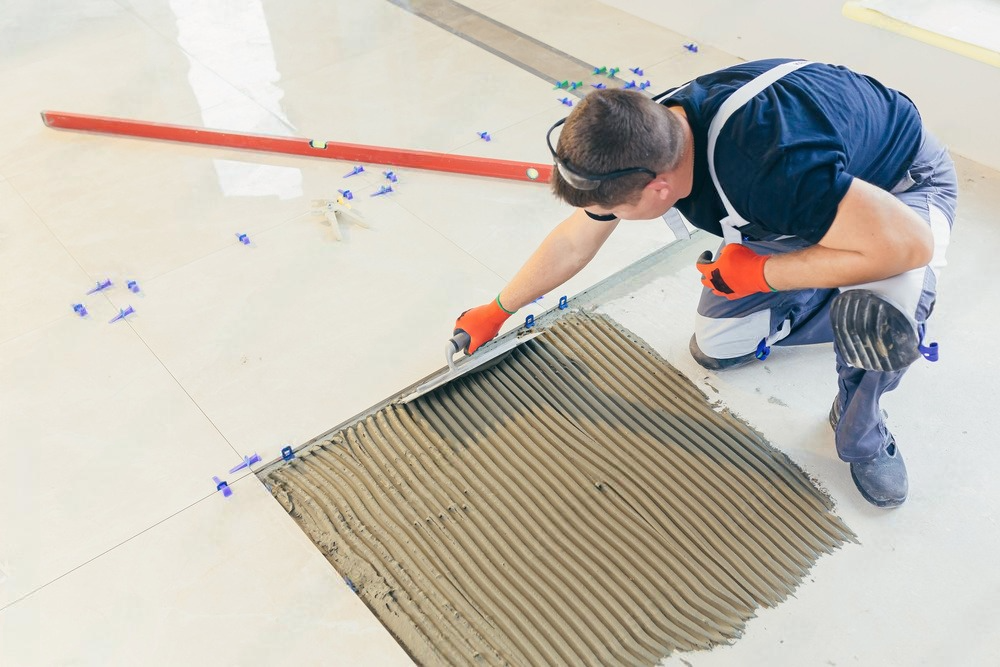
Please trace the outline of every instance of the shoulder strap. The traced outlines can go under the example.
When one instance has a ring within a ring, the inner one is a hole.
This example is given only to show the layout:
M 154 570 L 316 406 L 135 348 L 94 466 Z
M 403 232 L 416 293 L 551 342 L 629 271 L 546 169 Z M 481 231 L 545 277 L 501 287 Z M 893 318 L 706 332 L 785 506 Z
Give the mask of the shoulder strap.
M 708 131 L 707 157 L 710 174 L 717 191 L 727 212 L 727 217 L 720 221 L 723 231 L 723 235 L 727 243 L 739 243 L 742 238 L 738 228 L 748 223 L 735 210 L 720 185 L 714 162 L 714 154 L 718 137 L 725 123 L 735 111 L 742 107 L 751 99 L 784 76 L 812 62 L 799 60 L 783 63 L 759 75 L 736 90 L 724 102 L 711 122 Z
M 654 102 L 661 103 L 666 99 L 681 91 L 691 84 L 692 80 L 688 82 L 652 96 L 651 98 Z

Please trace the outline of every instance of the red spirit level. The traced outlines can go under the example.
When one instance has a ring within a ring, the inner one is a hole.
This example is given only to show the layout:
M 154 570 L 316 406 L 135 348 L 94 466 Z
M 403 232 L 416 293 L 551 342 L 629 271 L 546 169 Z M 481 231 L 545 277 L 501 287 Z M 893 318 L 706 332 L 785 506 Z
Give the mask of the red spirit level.
M 315 157 L 354 162 L 360 162 L 516 180 L 548 182 L 553 166 L 505 160 L 423 151 L 287 137 L 229 132 L 192 127 L 55 111 L 41 111 L 42 120 L 48 127 L 163 140 L 176 142 Z

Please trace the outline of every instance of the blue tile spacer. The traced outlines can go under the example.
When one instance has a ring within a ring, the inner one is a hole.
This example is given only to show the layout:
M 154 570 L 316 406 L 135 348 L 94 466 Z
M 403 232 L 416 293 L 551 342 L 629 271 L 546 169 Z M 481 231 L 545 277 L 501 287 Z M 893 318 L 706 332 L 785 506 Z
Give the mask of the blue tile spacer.
M 920 323 L 918 329 L 919 339 L 918 346 L 918 350 L 924 358 L 931 362 L 937 362 L 939 358 L 938 342 L 932 342 L 927 345 L 924 344 L 924 340 L 926 332 L 926 323 Z
M 85 306 L 81 303 L 73 304 L 73 310 L 82 318 L 88 316 L 88 312 Z
M 287 446 L 281 449 L 281 455 L 284 461 L 289 461 L 296 457 L 291 446 Z
M 129 315 L 134 314 L 135 311 L 131 304 L 124 309 L 120 309 L 119 314 L 109 321 L 109 324 L 124 319 Z
M 559 309 L 562 310 L 566 309 L 568 306 L 568 299 L 565 295 L 561 297 L 560 298 L 558 305 Z
M 762 338 L 757 347 L 755 352 L 755 356 L 758 360 L 763 361 L 767 359 L 770 353 L 771 349 L 767 344 L 766 338 Z
M 104 290 L 109 288 L 113 286 L 113 282 L 109 279 L 95 283 L 97 285 L 85 294 L 90 295 Z
M 529 329 L 533 327 L 535 323 L 535 319 L 533 314 L 529 314 L 525 320 L 525 328 Z
M 253 465 L 260 462 L 261 458 L 256 452 L 253 456 L 244 456 L 243 461 L 229 471 L 231 475 L 232 474 L 243 468 L 249 468 Z
M 237 233 L 236 235 L 239 241 L 240 242 L 245 245 L 249 245 L 251 241 L 250 240 L 247 234 L 243 233 Z
M 358 589 L 351 579 L 345 575 L 343 578 L 345 582 L 352 592 L 358 593 Z
M 216 476 L 211 477 L 216 485 L 216 490 L 222 492 L 224 497 L 229 497 L 232 495 L 232 491 L 229 487 L 227 482 L 221 480 Z

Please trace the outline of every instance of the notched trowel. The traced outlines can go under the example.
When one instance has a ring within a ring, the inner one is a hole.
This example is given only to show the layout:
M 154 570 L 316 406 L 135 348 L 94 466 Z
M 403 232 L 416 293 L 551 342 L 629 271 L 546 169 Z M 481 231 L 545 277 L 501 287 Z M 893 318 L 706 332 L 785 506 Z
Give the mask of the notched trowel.
M 500 341 L 488 346 L 484 346 L 473 355 L 463 357 L 456 362 L 453 356 L 467 346 L 470 340 L 464 330 L 446 342 L 446 359 L 448 367 L 426 382 L 418 386 L 415 390 L 401 398 L 400 402 L 405 404 L 457 378 L 477 370 L 484 370 L 501 361 L 518 346 L 540 335 L 542 330 L 522 333 L 514 337 Z

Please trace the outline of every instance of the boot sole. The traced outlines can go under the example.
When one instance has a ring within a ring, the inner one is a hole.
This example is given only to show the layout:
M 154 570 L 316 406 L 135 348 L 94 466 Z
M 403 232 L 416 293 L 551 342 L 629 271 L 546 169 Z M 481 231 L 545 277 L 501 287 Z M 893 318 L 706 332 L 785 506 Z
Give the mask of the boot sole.
M 919 341 L 914 323 L 889 300 L 870 290 L 858 289 L 843 292 L 834 298 L 831 304 L 830 314 L 835 344 L 845 362 L 850 366 L 872 371 L 898 371 L 907 367 L 920 356 L 918 348 Z

